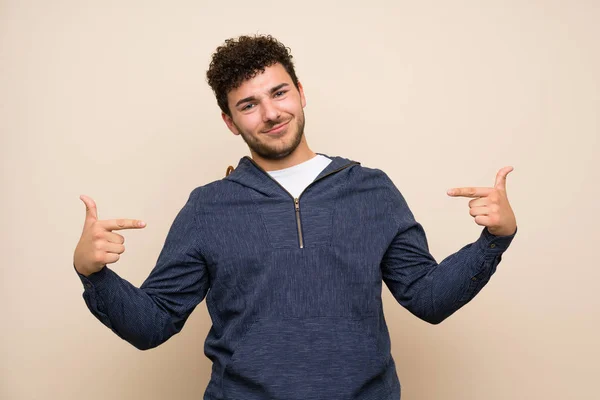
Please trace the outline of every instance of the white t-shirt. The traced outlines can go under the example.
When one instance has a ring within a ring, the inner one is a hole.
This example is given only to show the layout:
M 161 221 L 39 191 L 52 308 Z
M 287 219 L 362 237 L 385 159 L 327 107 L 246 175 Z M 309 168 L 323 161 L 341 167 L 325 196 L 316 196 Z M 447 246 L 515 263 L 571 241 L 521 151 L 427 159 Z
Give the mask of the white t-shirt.
M 318 154 L 309 160 L 297 165 L 284 169 L 272 171 L 267 171 L 271 176 L 274 179 L 288 191 L 294 198 L 298 198 L 304 189 L 313 182 L 318 175 L 331 163 L 331 159 L 322 155 Z

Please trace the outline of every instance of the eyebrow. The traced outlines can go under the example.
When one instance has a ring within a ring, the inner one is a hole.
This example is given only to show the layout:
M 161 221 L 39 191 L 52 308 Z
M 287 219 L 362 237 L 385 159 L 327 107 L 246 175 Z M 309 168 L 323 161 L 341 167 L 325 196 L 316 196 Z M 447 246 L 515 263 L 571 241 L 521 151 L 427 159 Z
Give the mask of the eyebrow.
M 253 101 L 257 100 L 255 96 L 249 96 L 238 101 L 235 106 L 236 107 L 244 103 Z M 289 85 L 288 83 L 283 83 L 271 88 L 269 92 L 272 94 Z

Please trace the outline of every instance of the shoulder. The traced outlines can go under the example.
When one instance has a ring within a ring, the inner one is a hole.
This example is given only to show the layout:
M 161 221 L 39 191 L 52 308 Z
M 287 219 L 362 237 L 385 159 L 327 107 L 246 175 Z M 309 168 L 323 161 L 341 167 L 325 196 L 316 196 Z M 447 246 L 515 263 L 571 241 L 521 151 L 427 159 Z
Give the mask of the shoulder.
M 190 192 L 189 201 L 198 204 L 207 204 L 222 203 L 224 199 L 231 196 L 235 190 L 237 185 L 225 179 L 220 179 L 195 188 Z
M 352 167 L 351 172 L 354 182 L 362 186 L 375 187 L 397 190 L 395 185 L 387 173 L 380 169 L 366 166 L 360 163 Z
M 406 199 L 397 186 L 392 180 L 388 174 L 381 169 L 378 168 L 368 167 L 361 164 L 355 166 L 352 172 L 354 176 L 353 182 L 359 190 L 367 190 L 380 193 L 380 195 L 395 211 L 405 213 L 408 209 L 408 205 Z

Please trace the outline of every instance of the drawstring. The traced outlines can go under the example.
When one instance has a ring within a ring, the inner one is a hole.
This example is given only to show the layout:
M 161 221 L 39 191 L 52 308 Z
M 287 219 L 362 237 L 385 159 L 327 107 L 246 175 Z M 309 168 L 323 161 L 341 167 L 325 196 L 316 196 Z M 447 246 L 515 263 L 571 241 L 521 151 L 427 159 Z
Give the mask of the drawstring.
M 232 166 L 228 166 L 226 172 L 226 176 L 225 174 L 226 178 L 230 173 L 234 171 L 234 167 Z

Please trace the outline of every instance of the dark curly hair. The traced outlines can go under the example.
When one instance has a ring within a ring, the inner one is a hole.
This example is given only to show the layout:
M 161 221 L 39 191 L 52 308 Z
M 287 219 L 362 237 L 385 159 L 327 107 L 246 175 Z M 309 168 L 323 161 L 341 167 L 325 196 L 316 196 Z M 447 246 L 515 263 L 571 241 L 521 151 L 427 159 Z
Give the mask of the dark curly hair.
M 207 80 L 215 95 L 220 109 L 227 115 L 231 115 L 227 100 L 228 92 L 239 87 L 245 81 L 254 77 L 260 72 L 264 72 L 265 68 L 280 62 L 290 76 L 294 84 L 298 89 L 298 81 L 293 64 L 290 50 L 276 39 L 269 35 L 244 36 L 227 39 L 223 45 L 218 47 L 213 55 L 207 74 Z

